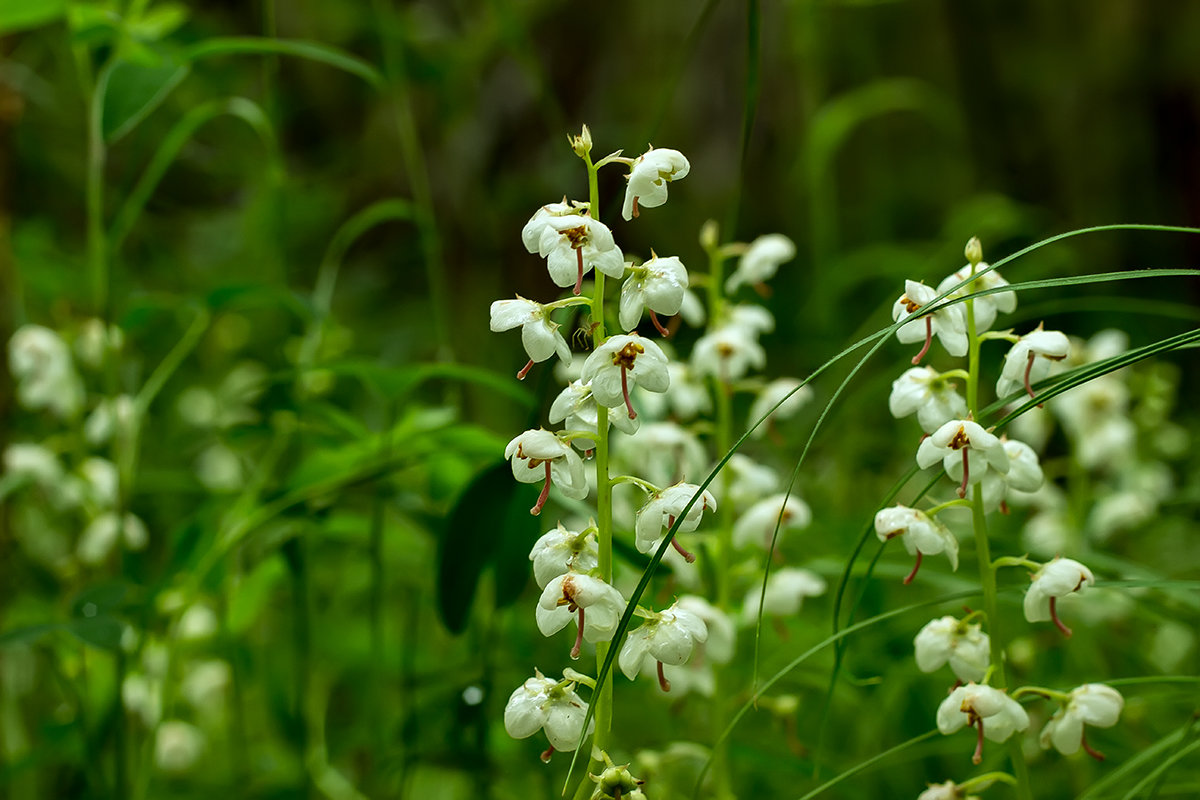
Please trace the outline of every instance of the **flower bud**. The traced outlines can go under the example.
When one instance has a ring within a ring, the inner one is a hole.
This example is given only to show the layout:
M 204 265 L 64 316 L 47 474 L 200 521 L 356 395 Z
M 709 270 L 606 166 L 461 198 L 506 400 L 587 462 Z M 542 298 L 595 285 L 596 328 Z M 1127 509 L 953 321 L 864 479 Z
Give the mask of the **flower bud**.
M 965 247 L 964 253 L 969 263 L 973 266 L 977 265 L 983 260 L 982 247 L 981 242 L 978 237 L 972 237 Z
M 568 137 L 569 142 L 576 155 L 582 158 L 590 154 L 593 142 L 590 130 L 586 124 L 582 126 L 581 134 Z
M 700 229 L 699 242 L 703 248 L 707 251 L 716 249 L 719 245 L 719 226 L 716 220 L 709 219 L 705 222 Z

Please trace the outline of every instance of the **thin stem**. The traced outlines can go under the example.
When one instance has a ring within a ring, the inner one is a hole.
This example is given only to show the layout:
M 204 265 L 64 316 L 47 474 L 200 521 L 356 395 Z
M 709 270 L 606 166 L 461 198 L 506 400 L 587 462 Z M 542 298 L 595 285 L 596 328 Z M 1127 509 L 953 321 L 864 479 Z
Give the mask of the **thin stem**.
M 110 59 L 100 70 L 91 94 L 88 112 L 86 193 L 85 197 L 86 211 L 88 265 L 92 288 L 94 312 L 102 319 L 108 320 L 108 286 L 109 282 L 108 261 L 108 248 L 104 220 L 104 176 L 107 154 L 103 133 L 103 115 L 104 99 L 115 62 Z

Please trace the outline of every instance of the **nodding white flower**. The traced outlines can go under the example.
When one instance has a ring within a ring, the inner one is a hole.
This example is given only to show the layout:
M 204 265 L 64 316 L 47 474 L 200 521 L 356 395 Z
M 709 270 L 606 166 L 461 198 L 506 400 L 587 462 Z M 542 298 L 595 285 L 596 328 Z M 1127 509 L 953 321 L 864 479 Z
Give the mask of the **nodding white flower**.
M 981 297 L 973 298 L 976 334 L 989 330 L 995 320 L 998 310 L 1010 314 L 1016 309 L 1017 299 L 1015 291 L 1007 291 Z M 947 299 L 960 297 L 973 292 L 1002 287 L 1010 285 L 995 269 L 975 278 L 960 289 L 948 295 Z M 967 265 L 944 279 L 937 287 L 937 295 L 942 293 L 965 280 L 971 275 L 971 267 Z M 988 268 L 989 264 L 980 262 L 976 267 L 976 273 Z
M 596 432 L 598 428 L 598 407 L 589 384 L 576 380 L 571 382 L 559 394 L 553 402 L 549 411 L 548 420 L 552 425 L 566 420 L 565 428 L 574 431 L 587 431 Z M 628 435 L 636 434 L 641 421 L 636 417 L 631 418 L 624 414 L 608 414 L 606 418 L 610 424 Z M 585 451 L 595 448 L 595 442 L 589 438 L 572 438 L 572 444 L 577 448 Z
M 115 435 L 118 439 L 127 440 L 134 428 L 136 411 L 134 398 L 127 394 L 123 394 L 110 398 L 103 398 L 86 420 L 84 426 L 84 436 L 92 446 L 99 446 L 106 443 Z
M 933 555 L 944 552 L 955 571 L 958 564 L 958 541 L 944 524 L 920 510 L 899 505 L 883 509 L 875 515 L 874 524 L 878 538 L 884 542 L 899 536 L 909 554 L 917 557 L 911 573 L 903 580 L 905 584 L 911 583 L 920 568 L 924 554 Z
M 1028 622 L 1052 621 L 1065 636 L 1071 636 L 1072 632 L 1057 616 L 1057 599 L 1082 590 L 1087 586 L 1096 583 L 1092 571 L 1079 562 L 1068 558 L 1056 558 L 1042 566 L 1039 570 L 1031 575 L 1031 584 L 1024 597 L 1024 614 Z
M 728 663 L 734 658 L 736 647 L 736 626 L 731 616 L 710 603 L 704 598 L 693 595 L 684 595 L 679 597 L 675 604 L 678 609 L 694 614 L 703 620 L 709 635 L 703 643 L 702 654 L 706 660 L 720 664 Z
M 1001 437 L 1002 446 L 1008 457 L 1010 467 L 1007 473 L 1000 473 L 994 470 L 989 470 L 977 486 L 981 486 L 985 512 L 1001 508 L 1007 513 L 1007 502 L 1010 492 L 1032 493 L 1037 491 L 1044 485 L 1044 475 L 1036 452 L 1028 445 L 1018 440 Z
M 978 796 L 974 795 L 965 796 L 952 780 L 949 780 L 944 783 L 936 785 L 932 784 L 918 796 L 917 800 L 980 800 Z
M 1009 458 L 1000 439 L 970 419 L 954 419 L 945 423 L 921 442 L 916 455 L 917 464 L 924 470 L 940 460 L 950 478 L 957 480 L 961 477 L 961 485 L 958 491 L 959 498 L 965 497 L 967 486 L 972 483 L 979 483 L 989 467 L 1005 474 L 1009 469 Z
M 1082 685 L 1072 690 L 1066 703 L 1056 712 L 1043 729 L 1040 738 L 1041 748 L 1048 748 L 1052 745 L 1064 755 L 1075 754 L 1081 747 L 1096 760 L 1104 760 L 1104 755 L 1090 747 L 1086 739 L 1085 725 L 1106 728 L 1116 725 L 1124 704 L 1123 696 L 1108 685 L 1091 683 Z
M 543 235 L 549 226 L 549 220 L 554 217 L 583 214 L 587 212 L 587 203 L 570 202 L 564 197 L 561 202 L 547 204 L 537 209 L 522 230 L 522 240 L 529 253 L 538 253 Z
M 707 313 L 703 302 L 695 291 L 685 290 L 680 310 L 680 316 L 690 326 L 698 328 L 703 326 L 707 317 Z
M 1038 329 L 1021 337 L 1006 354 L 1001 374 L 996 386 L 998 397 L 1005 397 L 1023 387 L 1030 397 L 1035 396 L 1030 383 L 1042 380 L 1049 374 L 1052 363 L 1065 359 L 1070 354 L 1070 342 L 1066 335 L 1059 331 L 1044 331 L 1039 323 Z
M 688 483 L 679 483 L 653 494 L 637 513 L 635 525 L 637 550 L 647 554 L 656 551 L 662 540 L 665 529 L 669 529 L 688 503 L 700 490 L 699 486 Z M 691 532 L 698 528 L 705 510 L 716 510 L 717 502 L 709 490 L 704 490 L 684 516 L 677 532 Z M 696 557 L 684 549 L 674 537 L 670 543 L 690 564 Z
M 47 490 L 56 489 L 63 478 L 64 472 L 56 454 L 42 445 L 26 443 L 15 443 L 7 446 L 4 451 L 3 458 L 5 476 L 20 481 L 27 481 Z
M 543 757 L 545 761 L 554 750 L 569 752 L 576 749 L 582 737 L 584 720 L 589 706 L 575 691 L 575 683 L 566 679 L 559 681 L 544 677 L 535 667 L 535 676 L 528 679 L 510 695 L 504 714 L 504 726 L 509 735 L 516 739 L 528 738 L 540 730 L 544 730 L 551 747 Z
M 917 365 L 928 351 L 935 333 L 949 354 L 961 357 L 967 354 L 968 347 L 965 312 L 961 303 L 924 315 L 922 319 L 910 321 L 896 330 L 897 340 L 903 343 L 925 342 L 923 348 L 911 361 Z M 938 292 L 922 283 L 906 280 L 904 293 L 894 303 L 892 313 L 894 323 L 907 319 L 921 307 L 927 304 L 937 296 Z
M 758 463 L 753 459 L 739 452 L 732 455 L 724 467 L 729 476 L 727 501 L 736 509 L 746 508 L 775 491 L 778 485 L 778 476 L 771 467 Z
M 102 368 L 107 353 L 119 351 L 124 346 L 124 333 L 118 326 L 109 324 L 98 318 L 91 318 L 81 323 L 74 345 L 74 350 L 79 362 L 94 369 Z
M 740 548 L 751 544 L 770 549 L 777 523 L 781 534 L 784 530 L 805 528 L 811 523 L 812 515 L 810 508 L 802 499 L 793 495 L 778 494 L 759 501 L 744 512 L 735 523 L 732 535 L 733 546 Z
M 726 293 L 732 295 L 741 285 L 755 285 L 764 283 L 775 275 L 780 265 L 793 259 L 796 253 L 796 247 L 789 238 L 781 234 L 769 234 L 758 237 L 750 243 L 740 260 L 737 269 L 727 280 L 725 287 Z
M 132 513 L 126 512 L 122 517 L 118 517 L 117 513 L 109 511 L 99 515 L 86 527 L 79 540 L 76 551 L 78 558 L 86 564 L 95 565 L 101 563 L 109 554 L 120 538 L 127 549 L 135 551 L 144 549 L 148 543 L 148 531 L 142 520 Z
M 627 221 L 639 216 L 639 210 L 643 207 L 648 208 L 661 206 L 666 202 L 668 195 L 667 183 L 686 177 L 690 170 L 690 162 L 679 151 L 671 149 L 656 149 L 652 148 L 632 162 L 622 210 L 622 217 Z
M 677 361 L 671 361 L 668 366 L 670 377 L 670 385 L 665 397 L 672 412 L 681 420 L 690 420 L 697 416 L 711 411 L 712 403 L 708 386 L 688 363 Z
M 1085 468 L 1092 469 L 1123 462 L 1136 441 L 1137 433 L 1135 425 L 1128 416 L 1129 391 L 1120 379 L 1110 374 L 1088 382 L 1049 401 L 1049 407 L 1059 418 L 1066 432 L 1073 440 L 1076 450 L 1075 456 Z
M 616 460 L 625 472 L 635 472 L 650 483 L 661 486 L 679 482 L 687 476 L 708 472 L 709 460 L 705 447 L 695 433 L 674 422 L 657 422 L 644 424 L 635 436 L 618 438 L 613 448 Z
M 985 677 L 990 661 L 990 637 L 981 631 L 981 625 L 963 622 L 952 616 L 947 615 L 929 622 L 919 632 L 914 640 L 915 657 L 919 669 L 925 673 L 932 673 L 948 663 L 956 677 L 962 682 L 981 681 Z
M 922 428 L 926 433 L 932 433 L 948 421 L 965 417 L 968 410 L 965 400 L 959 393 L 954 382 L 931 367 L 911 367 L 894 381 L 889 399 L 889 411 L 896 419 L 915 413 Z
M 629 395 L 630 383 L 649 391 L 664 392 L 669 388 L 670 380 L 667 358 L 661 349 L 652 341 L 636 334 L 612 336 L 595 350 L 585 361 L 581 378 L 591 384 L 592 392 L 598 403 L 609 408 L 616 408 L 624 404 L 631 420 L 636 417 Z
M 570 655 L 574 659 L 578 659 L 583 640 L 593 643 L 611 640 L 625 607 L 625 599 L 617 589 L 598 578 L 573 572 L 569 572 L 550 580 L 543 589 L 535 613 L 538 628 L 547 638 L 562 629 L 577 616 L 577 636 Z
M 535 543 L 528 557 L 533 563 L 534 577 L 539 587 L 543 588 L 553 579 L 572 571 L 581 574 L 585 574 L 598 567 L 598 545 L 594 527 L 581 532 L 567 530 L 560 522 L 556 529 L 543 534 Z
M 154 753 L 156 766 L 165 772 L 179 773 L 187 771 L 197 763 L 206 747 L 203 733 L 193 725 L 177 720 L 171 720 L 160 723 L 155 735 Z
M 83 385 L 74 367 L 68 347 L 56 331 L 37 325 L 24 325 L 15 331 L 8 343 L 9 366 L 16 383 L 18 401 L 26 408 L 32 410 L 46 409 L 64 420 L 73 417 L 81 410 L 84 399 Z
M 759 393 L 752 404 L 749 413 L 749 424 L 753 424 L 766 417 L 763 423 L 753 430 L 752 437 L 760 437 L 773 426 L 776 420 L 789 418 L 812 399 L 813 393 L 810 387 L 793 378 L 779 378 L 767 384 Z M 775 404 L 780 404 L 778 408 L 774 408 Z
M 594 269 L 611 277 L 619 278 L 624 274 L 625 264 L 622 252 L 616 245 L 610 229 L 602 223 L 584 214 L 569 214 L 561 216 L 548 215 L 544 218 L 537 252 L 547 259 L 548 271 L 553 282 L 560 287 L 574 286 L 573 294 L 580 294 L 584 275 Z
M 670 690 L 670 685 L 663 673 L 663 664 L 680 665 L 689 660 L 698 644 L 704 643 L 708 636 L 707 626 L 699 615 L 680 607 L 677 603 L 645 620 L 642 625 L 628 635 L 618 657 L 618 664 L 628 679 L 633 680 L 643 668 L 656 664 L 660 686 L 664 692 Z
M 535 515 L 539 514 L 548 497 L 549 489 L 552 482 L 568 497 L 581 500 L 587 497 L 589 488 L 580 456 L 552 432 L 540 429 L 526 431 L 510 441 L 506 447 L 505 457 L 511 459 L 513 475 L 519 482 L 534 483 L 544 480 L 543 489 L 531 513 Z
M 696 341 L 691 358 L 693 369 L 700 374 L 713 376 L 725 383 L 737 380 L 745 376 L 750 369 L 760 369 L 765 366 L 766 356 L 753 331 L 744 325 L 725 324 L 710 331 Z
M 827 583 L 821 576 L 809 570 L 798 568 L 784 568 L 772 572 L 767 580 L 765 594 L 762 598 L 762 610 L 764 614 L 774 616 L 793 616 L 800 611 L 804 598 L 820 596 L 826 592 Z M 747 592 L 744 603 L 744 618 L 749 621 L 756 620 L 759 614 L 760 606 L 761 586 L 756 585 Z
M 571 360 L 571 351 L 562 334 L 558 332 L 559 325 L 551 320 L 549 310 L 541 304 L 519 297 L 515 299 L 494 301 L 490 308 L 490 329 L 494 332 L 505 331 L 520 326 L 522 330 L 522 342 L 530 360 L 517 374 L 518 379 L 523 379 L 534 364 L 545 360 L 555 353 L 565 362 L 569 364 Z
M 669 317 L 680 312 L 685 292 L 689 284 L 687 270 L 678 257 L 661 258 L 652 254 L 652 258 L 640 266 L 632 267 L 630 276 L 623 283 L 619 301 L 619 323 L 625 331 L 632 331 L 640 322 L 644 308 L 649 310 L 651 319 L 657 330 L 664 336 L 670 335 L 657 318 L 657 313 Z
M 727 308 L 726 312 L 727 324 L 744 329 L 755 337 L 773 331 L 775 326 L 775 319 L 768 310 L 761 305 L 751 304 L 739 304 Z
M 1029 723 L 1028 715 L 1021 706 L 1004 692 L 991 687 L 970 682 L 953 690 L 939 706 L 937 713 L 937 725 L 940 732 L 949 735 L 968 725 L 977 728 L 977 745 L 972 760 L 976 764 L 981 763 L 984 738 L 999 742 L 1005 741 L 1015 732 L 1027 730 Z

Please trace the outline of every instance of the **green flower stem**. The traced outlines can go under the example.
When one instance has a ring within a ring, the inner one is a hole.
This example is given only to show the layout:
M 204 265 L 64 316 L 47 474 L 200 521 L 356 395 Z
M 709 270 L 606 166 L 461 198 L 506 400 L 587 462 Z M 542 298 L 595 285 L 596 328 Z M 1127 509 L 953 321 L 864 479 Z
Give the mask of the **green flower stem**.
M 1017 781 L 1014 777 L 1004 772 L 995 771 L 971 778 L 957 785 L 957 787 L 963 794 L 975 789 L 982 790 L 987 788 L 997 782 L 1003 782 L 1012 785 L 1016 785 Z
M 662 491 L 660 488 L 645 480 L 631 475 L 622 475 L 611 478 L 610 483 L 613 486 L 624 483 L 630 483 L 638 486 L 648 493 L 655 494 Z
M 999 557 L 992 562 L 993 569 L 998 569 L 1006 567 L 1024 567 L 1036 571 L 1041 569 L 1043 565 L 1033 561 L 1025 557 L 1016 557 L 1008 556 L 1006 557 Z
M 997 591 L 996 572 L 992 564 L 981 483 L 975 483 L 973 496 L 972 517 L 977 559 L 985 612 L 989 628 L 990 656 L 993 681 L 991 685 L 999 689 L 1005 688 L 1007 683 L 1004 660 L 1006 642 L 1001 633 L 997 608 Z M 980 351 L 981 340 L 977 333 L 974 300 L 968 298 L 965 302 L 967 316 L 968 354 L 967 402 L 970 416 L 977 417 L 979 410 Z M 1009 752 L 1017 782 L 1016 787 L 1018 797 L 1024 800 L 1031 800 L 1032 796 L 1029 773 L 1018 737 L 1009 739 Z M 971 271 L 973 276 L 976 265 L 972 262 Z
M 1036 695 L 1064 702 L 1070 700 L 1070 693 L 1058 691 L 1043 687 L 1037 686 L 1025 686 L 1014 691 L 1011 696 L 1016 699 L 1023 695 L 1029 694 Z
M 609 476 L 609 439 L 608 408 L 598 404 L 595 460 L 597 475 L 597 501 L 598 565 L 601 578 L 611 585 L 613 577 L 613 538 L 612 483 Z M 613 681 L 608 680 L 593 697 L 595 716 L 594 748 L 603 751 L 610 746 L 613 704 Z M 594 289 L 591 308 L 593 347 L 598 348 L 605 340 L 604 308 L 605 274 L 594 269 Z M 592 161 L 589 153 L 582 156 L 588 171 L 589 213 L 593 219 L 599 220 L 598 168 Z M 597 675 L 601 669 L 612 643 L 597 643 Z M 593 758 L 590 766 L 592 771 L 598 771 L 598 762 Z
M 948 508 L 967 506 L 971 505 L 971 501 L 964 499 L 956 499 L 936 505 L 929 509 L 925 510 L 925 514 L 929 516 L 933 516 L 942 511 Z

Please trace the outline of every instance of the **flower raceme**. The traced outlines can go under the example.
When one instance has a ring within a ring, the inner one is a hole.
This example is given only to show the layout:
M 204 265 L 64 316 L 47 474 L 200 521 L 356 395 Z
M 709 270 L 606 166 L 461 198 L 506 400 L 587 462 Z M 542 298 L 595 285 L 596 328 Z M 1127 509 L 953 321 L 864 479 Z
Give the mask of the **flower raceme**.
M 696 647 L 707 640 L 708 632 L 702 617 L 676 604 L 654 615 L 628 635 L 619 655 L 618 663 L 623 673 L 631 680 L 637 677 L 641 670 L 651 664 L 656 664 L 659 683 L 664 692 L 670 691 L 670 685 L 663 673 L 663 664 L 682 665 L 690 659 Z
M 916 455 L 916 462 L 924 470 L 941 460 L 948 475 L 957 480 L 961 475 L 961 485 L 958 492 L 960 498 L 965 497 L 968 484 L 980 482 L 989 468 L 1005 474 L 1009 469 L 1009 458 L 1001 440 L 970 419 L 954 419 L 945 423 L 921 442 Z
M 596 348 L 584 363 L 581 379 L 590 383 L 593 395 L 598 403 L 611 409 L 624 404 L 631 420 L 637 416 L 629 396 L 631 383 L 652 392 L 664 392 L 669 388 L 670 378 L 667 359 L 661 348 L 649 339 L 634 334 L 612 336 L 603 344 Z
M 939 731 L 945 735 L 951 734 L 966 726 L 977 727 L 977 745 L 971 761 L 976 764 L 981 763 L 984 738 L 999 742 L 1007 740 L 1013 733 L 1026 730 L 1029 725 L 1028 715 L 1019 703 L 1000 690 L 991 687 L 970 682 L 953 690 L 939 706 L 937 713 L 937 724 Z
M 573 617 L 577 617 L 577 636 L 571 651 L 571 658 L 578 659 L 584 640 L 593 643 L 611 640 L 625 607 L 625 599 L 617 589 L 598 578 L 573 572 L 568 572 L 549 581 L 541 594 L 535 614 L 539 630 L 548 637 L 565 627 Z
M 550 320 L 549 312 L 543 305 L 517 296 L 516 299 L 494 301 L 490 308 L 490 329 L 494 332 L 506 331 L 519 326 L 522 330 L 522 342 L 530 360 L 517 374 L 518 379 L 523 379 L 534 364 L 545 360 L 556 353 L 563 362 L 569 365 L 571 361 L 571 351 L 564 338 L 558 331 L 559 325 Z
M 923 349 L 911 360 L 914 365 L 918 364 L 928 351 L 932 341 L 932 337 L 936 334 L 942 344 L 951 355 L 961 357 L 967 354 L 968 346 L 965 311 L 960 303 L 923 315 L 923 320 L 911 320 L 896 330 L 897 339 L 904 344 L 924 341 Z M 922 283 L 906 280 L 904 293 L 895 301 L 892 311 L 893 322 L 899 322 L 909 318 L 920 308 L 934 300 L 938 292 Z
M 958 541 L 944 524 L 920 510 L 897 504 L 898 506 L 882 509 L 875 516 L 874 524 L 878 538 L 885 542 L 899 536 L 910 555 L 916 555 L 916 560 L 913 569 L 903 582 L 908 585 L 916 576 L 925 554 L 933 555 L 944 552 L 951 563 L 952 569 L 957 570 L 958 562 Z
M 1076 592 L 1081 592 L 1086 586 L 1095 584 L 1095 578 L 1092 572 L 1080 562 L 1067 558 L 1057 558 L 1045 564 L 1036 572 L 1031 575 L 1031 583 L 1024 599 L 1024 614 L 1028 622 L 1052 621 L 1064 636 L 1070 637 L 1073 633 L 1059 618 L 1057 612 L 1057 599 Z
M 1090 747 L 1086 739 L 1085 725 L 1107 728 L 1115 725 L 1123 708 L 1124 700 L 1119 692 L 1105 684 L 1084 684 L 1071 691 L 1066 702 L 1044 727 L 1040 737 L 1040 743 L 1043 748 L 1048 748 L 1052 745 L 1064 755 L 1072 755 L 1082 748 L 1095 759 L 1104 761 L 1104 755 Z
M 569 498 L 582 500 L 587 497 L 589 490 L 581 458 L 571 447 L 550 431 L 540 429 L 527 431 L 510 440 L 505 451 L 505 457 L 511 459 L 513 475 L 519 481 L 525 483 L 536 483 L 544 480 L 542 491 L 530 514 L 539 514 L 548 497 L 549 489 L 552 482 Z
M 662 206 L 668 198 L 667 183 L 682 179 L 690 172 L 690 164 L 687 158 L 677 150 L 663 148 L 658 150 L 652 147 L 632 162 L 622 210 L 622 217 L 627 221 L 639 216 L 640 208 L 648 208 Z

